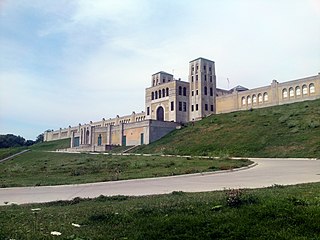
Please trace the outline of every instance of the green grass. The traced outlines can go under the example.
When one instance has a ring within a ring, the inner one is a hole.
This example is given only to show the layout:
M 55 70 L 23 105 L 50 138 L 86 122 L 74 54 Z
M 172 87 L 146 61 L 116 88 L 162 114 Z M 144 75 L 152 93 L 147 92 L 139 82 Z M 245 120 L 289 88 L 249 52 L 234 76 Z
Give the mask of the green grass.
M 50 235 L 51 230 L 62 232 L 61 239 L 207 239 L 263 239 L 267 240 L 274 239 L 290 240 L 295 239 L 320 239 L 320 183 L 314 183 L 287 187 L 276 186 L 265 189 L 242 190 L 240 195 L 234 194 L 227 191 L 199 193 L 192 193 L 176 192 L 166 195 L 139 197 L 127 197 L 123 196 L 107 197 L 102 196 L 91 200 L 75 199 L 71 201 L 63 201 L 41 204 L 6 206 L 0 207 L 0 239 L 56 239 Z M 30 210 L 34 208 L 42 208 L 35 214 Z M 80 224 L 80 228 L 72 226 L 72 223 Z M 237 202 L 231 205 L 230 202 Z
M 26 147 L 13 147 L 9 148 L 0 148 L 0 160 L 13 155 L 22 151 L 28 148 Z
M 320 99 L 316 100 L 297 103 L 260 109 L 255 109 L 251 111 L 242 111 L 225 114 L 213 115 L 195 123 L 193 127 L 191 123 L 180 130 L 176 130 L 163 138 L 149 145 L 142 146 L 132 151 L 135 152 L 190 155 L 211 155 L 218 156 L 225 155 L 245 157 L 309 157 L 320 158 Z
M 70 138 L 66 139 L 52 141 L 39 143 L 31 146 L 29 148 L 35 151 L 54 151 L 58 149 L 61 149 L 70 148 Z
M 42 152 L 33 150 L 17 157 L 12 160 L 0 163 L 0 187 L 30 186 L 72 184 L 118 180 L 176 175 L 190 173 L 224 170 L 248 165 L 252 162 L 248 160 L 214 159 L 203 159 L 195 157 L 185 158 L 153 156 L 149 157 L 145 156 L 120 156 L 67 153 Z

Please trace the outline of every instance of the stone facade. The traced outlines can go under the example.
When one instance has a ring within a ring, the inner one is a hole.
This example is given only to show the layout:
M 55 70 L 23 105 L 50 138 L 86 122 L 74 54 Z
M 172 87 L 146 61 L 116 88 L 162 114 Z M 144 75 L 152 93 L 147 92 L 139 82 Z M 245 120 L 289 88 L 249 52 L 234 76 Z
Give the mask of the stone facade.
M 104 151 L 111 146 L 118 145 L 122 145 L 130 146 L 150 143 L 157 140 L 176 128 L 180 124 L 199 120 L 209 115 L 278 105 L 320 98 L 320 72 L 318 75 L 281 83 L 275 80 L 268 86 L 253 89 L 249 89 L 239 86 L 229 90 L 220 89 L 216 87 L 216 83 L 215 62 L 201 57 L 189 62 L 189 77 L 188 82 L 177 79 L 171 74 L 161 71 L 151 76 L 151 87 L 145 89 L 145 111 L 138 113 L 132 112 L 131 115 L 107 119 L 82 125 L 60 129 L 56 131 L 48 131 L 44 133 L 44 140 L 49 141 L 61 139 L 71 138 L 71 148 L 77 150 Z

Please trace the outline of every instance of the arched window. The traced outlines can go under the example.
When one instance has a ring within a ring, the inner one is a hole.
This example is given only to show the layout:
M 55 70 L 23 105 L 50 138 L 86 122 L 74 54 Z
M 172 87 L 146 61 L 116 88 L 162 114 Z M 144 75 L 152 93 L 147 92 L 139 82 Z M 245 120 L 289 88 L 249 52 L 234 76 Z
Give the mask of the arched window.
M 166 88 L 166 96 L 169 96 L 169 88 Z
M 152 100 L 154 100 L 154 92 L 152 92 L 151 95 Z
M 257 102 L 257 98 L 255 94 L 254 96 L 253 94 L 252 99 L 253 104 L 256 104 Z
M 301 90 L 299 86 L 298 85 L 295 89 L 295 92 L 296 96 L 300 96 L 301 94 Z
M 263 102 L 262 94 L 260 92 L 258 95 L 258 102 L 261 103 Z
M 312 82 L 309 86 L 309 90 L 310 94 L 315 93 L 315 86 Z
M 242 97 L 242 105 L 246 105 L 246 98 L 244 97 Z
M 289 97 L 294 97 L 294 91 L 292 87 L 290 88 L 289 89 Z
M 183 87 L 179 86 L 179 95 L 182 95 L 182 88 Z
M 159 98 L 158 97 L 158 93 L 159 92 L 155 91 L 155 99 Z
M 308 89 L 306 85 L 303 85 L 302 87 L 302 91 L 303 95 L 307 95 L 308 93 Z
M 249 96 L 248 95 L 247 100 L 248 105 L 252 104 L 251 103 L 251 97 Z
M 263 96 L 263 98 L 264 102 L 268 102 L 268 93 L 265 92 Z
M 162 89 L 162 96 L 165 97 L 167 95 L 165 93 L 165 89 Z
M 284 99 L 288 97 L 288 92 L 286 88 L 285 87 L 282 91 L 282 98 Z
M 204 90 L 204 94 L 207 95 L 207 87 L 205 85 Z
M 184 87 L 183 90 L 183 96 L 186 96 L 186 87 Z
M 161 98 L 161 90 L 159 90 L 159 98 Z

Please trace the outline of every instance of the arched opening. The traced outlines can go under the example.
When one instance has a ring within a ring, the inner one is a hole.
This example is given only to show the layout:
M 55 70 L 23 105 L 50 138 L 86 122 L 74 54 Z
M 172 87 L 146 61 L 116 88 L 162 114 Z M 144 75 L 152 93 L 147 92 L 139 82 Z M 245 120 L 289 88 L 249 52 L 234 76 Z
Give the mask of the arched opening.
M 309 93 L 312 93 L 310 94 L 315 93 L 315 86 L 312 82 L 309 86 Z
M 290 88 L 289 89 L 289 95 L 290 97 L 294 97 L 294 91 L 292 87 Z
M 152 92 L 151 97 L 152 100 L 154 100 L 154 92 Z
M 303 85 L 302 87 L 302 91 L 303 95 L 307 95 L 308 93 L 308 89 L 306 85 Z
M 288 92 L 286 88 L 284 88 L 282 92 L 282 96 L 284 99 L 288 97 Z
M 157 111 L 157 115 L 156 119 L 160 121 L 164 121 L 164 110 L 162 106 L 161 106 L 159 107 L 158 107 Z
M 85 144 L 90 144 L 89 141 L 89 137 L 90 133 L 88 129 L 86 132 L 85 140 Z
M 183 90 L 183 96 L 186 96 L 187 92 L 186 94 L 186 87 L 184 87 Z
M 166 96 L 169 96 L 169 88 L 166 88 Z
M 180 85 L 178 89 L 180 89 L 178 91 L 179 95 L 182 95 L 182 87 Z
M 263 101 L 266 102 L 268 102 L 268 93 L 264 93 L 263 97 Z
M 247 100 L 248 105 L 252 104 L 251 103 L 251 97 L 249 96 L 248 95 Z
M 257 98 L 255 94 L 254 96 L 253 94 L 252 99 L 253 104 L 256 104 L 257 102 Z
M 162 97 L 165 97 L 166 96 L 165 91 L 165 89 L 162 89 Z
M 299 86 L 298 86 L 295 88 L 295 92 L 296 96 L 300 96 L 301 95 L 301 91 Z

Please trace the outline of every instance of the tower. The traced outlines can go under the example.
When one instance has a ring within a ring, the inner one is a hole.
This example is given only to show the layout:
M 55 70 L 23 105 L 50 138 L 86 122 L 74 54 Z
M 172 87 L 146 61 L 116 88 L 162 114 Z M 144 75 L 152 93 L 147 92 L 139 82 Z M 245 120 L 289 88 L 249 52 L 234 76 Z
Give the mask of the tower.
M 190 89 L 189 106 L 189 121 L 199 120 L 200 119 L 211 114 L 215 113 L 216 107 L 215 108 L 216 88 L 216 84 L 215 65 L 214 61 L 202 58 L 198 58 L 189 62 L 189 85 Z

